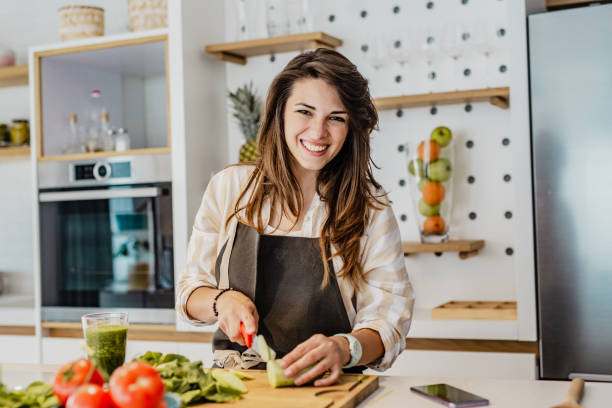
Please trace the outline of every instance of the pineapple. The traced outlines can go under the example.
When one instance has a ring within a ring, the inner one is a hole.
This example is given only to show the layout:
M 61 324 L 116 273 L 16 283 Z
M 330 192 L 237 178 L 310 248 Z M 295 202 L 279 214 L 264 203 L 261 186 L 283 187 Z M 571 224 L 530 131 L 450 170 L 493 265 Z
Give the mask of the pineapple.
M 238 121 L 241 131 L 245 137 L 246 141 L 240 148 L 239 157 L 240 162 L 256 161 L 259 157 L 257 142 L 257 136 L 261 122 L 262 110 L 262 100 L 254 93 L 252 83 L 239 88 L 234 93 L 229 92 L 228 96 L 233 106 L 233 115 Z

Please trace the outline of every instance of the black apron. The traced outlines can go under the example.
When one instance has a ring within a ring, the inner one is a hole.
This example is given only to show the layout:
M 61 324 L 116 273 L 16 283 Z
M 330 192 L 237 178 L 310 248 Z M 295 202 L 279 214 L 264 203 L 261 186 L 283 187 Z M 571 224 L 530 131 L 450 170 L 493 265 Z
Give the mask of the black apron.
M 271 348 L 277 352 L 277 358 L 281 358 L 292 350 L 299 344 L 317 333 L 330 336 L 340 333 L 350 333 L 352 329 L 338 285 L 331 260 L 328 263 L 330 278 L 328 285 L 321 290 L 320 286 L 325 272 L 318 239 L 275 235 L 261 235 L 253 228 L 238 222 L 228 265 L 229 287 L 241 292 L 250 298 L 256 306 L 259 316 L 258 334 L 262 334 Z M 248 348 L 237 343 L 231 342 L 222 330 L 218 329 L 213 336 L 213 350 L 237 350 L 240 354 Z M 217 257 L 215 273 L 219 283 L 222 258 L 226 248 L 227 242 Z M 346 372 L 362 372 L 365 367 L 359 366 L 344 370 Z M 265 369 L 265 362 L 252 368 Z

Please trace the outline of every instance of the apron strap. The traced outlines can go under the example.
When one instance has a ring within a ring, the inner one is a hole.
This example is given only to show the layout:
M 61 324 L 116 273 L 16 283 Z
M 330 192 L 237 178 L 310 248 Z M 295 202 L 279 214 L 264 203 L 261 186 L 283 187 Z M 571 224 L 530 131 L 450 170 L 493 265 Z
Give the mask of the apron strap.
M 225 246 L 225 250 L 222 256 L 219 273 L 218 289 L 225 289 L 229 288 L 229 263 L 237 228 L 238 223 L 235 219 L 230 226 L 230 230 L 227 242 Z

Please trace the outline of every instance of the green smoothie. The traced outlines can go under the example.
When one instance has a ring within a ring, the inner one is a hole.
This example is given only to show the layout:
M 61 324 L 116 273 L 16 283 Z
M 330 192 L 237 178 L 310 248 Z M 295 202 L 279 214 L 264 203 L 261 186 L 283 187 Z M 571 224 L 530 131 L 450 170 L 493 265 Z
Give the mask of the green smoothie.
M 116 324 L 103 325 L 91 326 L 86 329 L 86 337 L 87 349 L 89 357 L 96 365 L 105 380 L 108 380 L 113 371 L 124 363 L 126 348 L 127 326 Z

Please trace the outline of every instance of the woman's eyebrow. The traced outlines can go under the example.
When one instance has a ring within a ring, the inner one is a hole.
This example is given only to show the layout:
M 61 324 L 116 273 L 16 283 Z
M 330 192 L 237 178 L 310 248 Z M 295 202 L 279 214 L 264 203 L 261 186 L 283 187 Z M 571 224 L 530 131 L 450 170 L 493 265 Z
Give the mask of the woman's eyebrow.
M 297 107 L 297 105 L 301 105 L 316 111 L 316 109 L 315 107 L 302 102 L 300 102 L 295 104 Z M 336 111 L 332 111 L 331 114 L 347 114 L 347 112 L 346 111 L 338 110 Z

